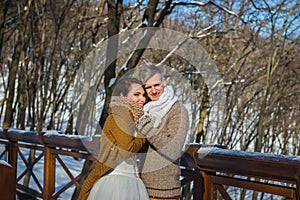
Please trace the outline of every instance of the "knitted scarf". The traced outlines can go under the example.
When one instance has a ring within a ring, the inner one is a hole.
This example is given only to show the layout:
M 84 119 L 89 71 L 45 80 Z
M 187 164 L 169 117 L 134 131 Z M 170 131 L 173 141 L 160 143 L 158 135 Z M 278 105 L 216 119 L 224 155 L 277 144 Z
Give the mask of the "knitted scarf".
M 170 86 L 166 86 L 163 93 L 158 100 L 148 102 L 144 107 L 144 111 L 149 113 L 149 114 L 160 118 L 161 120 L 171 108 L 178 99 L 178 98 L 174 92 L 173 88 Z
M 113 96 L 111 99 L 110 106 L 109 106 L 112 111 L 112 113 L 118 113 L 119 111 L 118 107 L 119 108 L 123 107 L 127 108 L 130 114 L 133 118 L 134 122 L 136 123 L 139 119 L 144 113 L 144 112 L 137 104 L 137 103 L 130 101 L 127 97 L 119 96 Z

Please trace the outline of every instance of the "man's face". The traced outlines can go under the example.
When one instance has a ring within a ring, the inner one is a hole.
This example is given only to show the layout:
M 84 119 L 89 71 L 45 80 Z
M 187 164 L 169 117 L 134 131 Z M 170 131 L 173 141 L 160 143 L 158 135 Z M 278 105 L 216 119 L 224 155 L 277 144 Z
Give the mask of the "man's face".
M 160 75 L 161 74 L 156 74 L 149 79 L 148 80 L 145 85 L 145 89 L 148 96 L 152 101 L 154 101 L 158 100 L 163 93 L 164 92 L 164 88 L 166 83 L 164 79 L 163 81 Z

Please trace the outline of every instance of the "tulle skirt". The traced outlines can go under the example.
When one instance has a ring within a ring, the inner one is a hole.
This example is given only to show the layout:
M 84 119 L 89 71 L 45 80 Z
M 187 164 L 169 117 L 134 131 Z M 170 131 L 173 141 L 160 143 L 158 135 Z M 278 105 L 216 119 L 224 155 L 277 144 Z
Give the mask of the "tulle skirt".
M 88 200 L 148 200 L 149 198 L 145 187 L 141 179 L 135 176 L 131 176 L 116 174 L 110 174 L 100 178 L 94 185 L 92 189 L 88 198 Z

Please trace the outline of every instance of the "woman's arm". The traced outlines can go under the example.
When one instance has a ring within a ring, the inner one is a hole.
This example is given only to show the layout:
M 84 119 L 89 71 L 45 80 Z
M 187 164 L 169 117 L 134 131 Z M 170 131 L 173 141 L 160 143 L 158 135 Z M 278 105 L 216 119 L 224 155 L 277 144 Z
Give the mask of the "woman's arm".
M 110 131 L 113 136 L 114 136 L 115 140 L 115 144 L 117 148 L 123 151 L 127 152 L 131 152 L 135 153 L 140 151 L 144 146 L 146 142 L 146 138 L 139 134 L 135 137 L 134 135 L 135 127 L 132 120 L 124 119 L 117 119 L 117 123 L 113 117 L 110 124 L 110 127 L 111 125 Z

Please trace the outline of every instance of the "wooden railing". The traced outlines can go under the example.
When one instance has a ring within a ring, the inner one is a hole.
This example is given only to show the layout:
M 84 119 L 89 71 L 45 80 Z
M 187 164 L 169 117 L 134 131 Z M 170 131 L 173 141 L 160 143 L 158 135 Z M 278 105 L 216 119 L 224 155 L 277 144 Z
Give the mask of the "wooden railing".
M 233 199 L 228 192 L 230 186 L 237 188 L 246 189 L 259 192 L 266 197 L 261 196 L 257 199 L 279 199 L 277 198 L 271 198 L 266 194 L 272 194 L 283 197 L 283 199 L 287 199 L 300 200 L 300 156 L 287 156 L 252 152 L 248 152 L 208 147 L 210 148 L 201 148 L 196 144 L 189 149 L 190 153 L 194 158 L 201 173 L 203 181 L 203 199 L 223 199 L 228 200 Z M 244 195 L 242 189 L 239 196 Z M 251 199 L 253 198 L 246 197 L 243 199 Z
M 259 192 L 260 199 L 264 199 L 262 195 L 272 194 L 284 197 L 287 199 L 300 199 L 300 158 L 292 156 L 286 156 L 230 150 L 222 148 L 216 145 L 207 145 L 191 144 L 182 157 L 181 165 L 182 171 L 182 185 L 183 195 L 188 199 L 192 196 L 194 200 L 201 199 L 209 200 L 220 199 L 233 199 L 232 194 L 240 196 L 244 196 L 249 191 Z M 45 136 L 44 133 L 19 131 L 15 130 L 0 130 L 0 143 L 4 148 L 0 148 L 0 159 L 4 159 L 12 166 L 14 176 L 11 177 L 11 181 L 15 182 L 16 188 L 10 191 L 17 191 L 17 195 L 21 200 L 23 195 L 31 196 L 42 199 L 58 199 L 64 193 L 72 187 L 74 192 L 73 196 L 68 197 L 75 200 L 80 190 L 81 182 L 93 166 L 93 162 L 98 151 L 99 147 L 99 138 L 94 138 L 90 141 L 83 138 L 72 138 L 68 136 L 58 135 Z M 85 163 L 89 163 L 87 170 L 79 170 L 74 174 L 69 168 L 62 158 L 63 155 L 74 160 L 74 163 L 79 162 L 81 166 Z M 39 177 L 34 168 L 38 163 L 43 165 L 43 177 Z M 59 170 L 63 170 L 69 180 L 62 184 L 62 180 L 57 175 Z M 29 161 L 24 154 L 24 149 L 29 149 L 35 152 L 34 156 Z M 24 179 L 29 174 L 35 186 L 34 188 L 25 183 Z M 20 171 L 20 159 L 25 166 Z M 0 171 L 7 175 L 1 166 Z
M 91 162 L 96 159 L 92 151 L 88 152 L 87 147 L 93 150 L 99 149 L 99 138 L 95 138 L 91 141 L 78 137 L 72 138 L 68 136 L 58 135 L 46 136 L 41 132 L 31 132 L 12 130 L 0 130 L 0 144 L 6 147 L 0 154 L 1 159 L 6 158 L 7 162 L 15 169 L 13 178 L 17 189 L 17 196 L 27 196 L 25 199 L 30 195 L 41 199 L 56 199 L 63 193 L 75 185 L 75 190 L 80 190 L 80 184 L 81 177 L 85 176 L 87 172 L 80 170 L 78 174 L 74 175 L 70 170 L 62 158 L 62 156 L 66 156 L 74 160 L 74 165 L 78 164 L 79 165 L 84 162 Z M 43 164 L 43 177 L 38 177 L 35 171 L 35 166 Z M 29 174 L 35 186 L 34 189 L 28 185 L 24 183 L 24 178 Z M 67 176 L 67 181 L 56 177 L 57 176 L 58 166 Z M 24 152 L 25 149 L 34 151 L 34 156 L 29 160 L 25 157 Z M 21 172 L 19 160 L 21 160 L 23 165 Z M 65 184 L 60 184 L 65 181 Z M 60 185 L 57 188 L 56 185 Z

